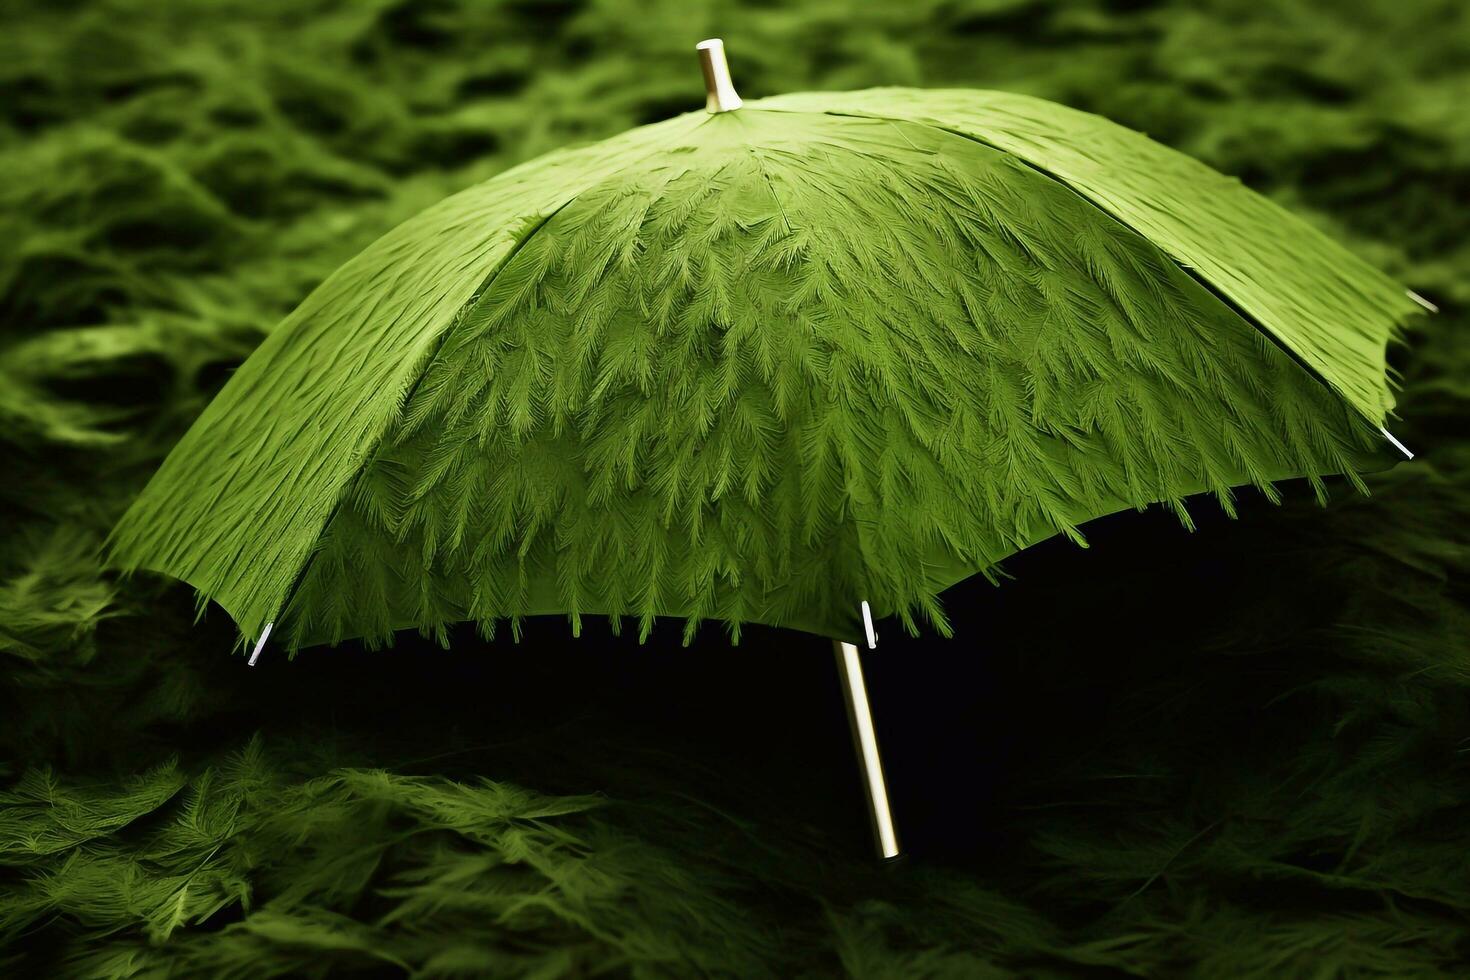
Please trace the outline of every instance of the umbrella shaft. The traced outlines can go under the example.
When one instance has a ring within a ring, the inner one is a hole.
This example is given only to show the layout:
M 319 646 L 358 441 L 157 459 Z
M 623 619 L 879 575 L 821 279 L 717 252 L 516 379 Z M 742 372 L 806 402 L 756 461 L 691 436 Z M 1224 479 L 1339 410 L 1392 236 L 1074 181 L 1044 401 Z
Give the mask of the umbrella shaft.
M 834 640 L 834 648 L 846 706 L 865 789 L 874 836 L 879 854 L 884 860 L 896 858 L 900 852 L 896 828 L 891 811 L 876 733 L 866 691 L 858 648 L 853 644 Z

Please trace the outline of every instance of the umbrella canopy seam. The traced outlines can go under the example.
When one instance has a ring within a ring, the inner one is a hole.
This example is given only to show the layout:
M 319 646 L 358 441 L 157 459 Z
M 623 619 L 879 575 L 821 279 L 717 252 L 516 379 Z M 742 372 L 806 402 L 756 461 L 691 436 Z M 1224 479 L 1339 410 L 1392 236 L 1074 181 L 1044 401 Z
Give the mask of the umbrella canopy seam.
M 1147 238 L 1146 232 L 1101 203 L 1071 182 L 996 143 L 957 129 L 920 120 L 876 114 L 831 110 L 818 113 L 796 110 L 751 107 L 751 111 L 784 113 L 794 115 L 823 115 L 859 119 L 879 120 L 895 124 L 917 125 L 995 150 L 1016 160 L 1020 165 L 1063 188 L 1086 204 L 1138 235 Z M 1231 296 L 1196 270 L 1165 250 L 1165 254 L 1178 269 L 1197 283 L 1253 328 L 1261 337 L 1299 365 L 1315 380 L 1376 426 L 1381 425 L 1384 416 L 1376 417 L 1365 411 L 1338 385 L 1262 322 L 1260 318 L 1243 307 Z M 1388 381 L 1392 387 L 1397 387 L 1391 374 Z
M 446 341 L 466 312 L 472 309 L 506 269 L 510 268 L 516 258 L 553 219 L 581 198 L 605 186 L 614 178 L 610 175 L 593 181 L 576 191 L 532 226 L 453 315 L 435 340 L 428 356 L 424 359 L 422 368 L 406 392 L 400 411 L 405 410 L 440 356 Z M 282 622 L 288 617 L 292 601 L 309 572 L 320 550 L 319 544 L 339 514 L 342 504 L 353 492 L 357 484 L 378 459 L 387 440 L 387 429 L 379 437 L 371 452 L 365 456 L 356 470 L 345 482 L 329 513 L 316 532 L 310 552 L 280 601 L 276 617 L 271 624 Z M 628 166 L 637 166 L 667 148 L 661 146 Z M 293 645 L 290 654 L 293 658 L 297 648 Z
M 241 627 L 243 637 L 258 635 L 268 621 L 279 627 L 285 601 L 261 596 L 262 584 L 258 580 L 246 590 L 226 589 L 224 584 L 239 573 L 209 567 L 206 557 L 218 545 L 235 548 L 236 561 L 244 560 L 240 549 L 249 546 L 244 534 L 229 529 L 241 525 L 221 518 L 200 518 L 191 542 L 179 537 L 165 543 L 148 527 L 149 495 L 161 480 L 171 476 L 167 471 L 189 439 L 201 431 L 201 424 L 219 426 L 210 416 L 221 403 L 217 398 L 191 429 L 109 537 L 106 546 L 109 563 L 125 574 L 147 568 L 181 579 L 197 589 L 201 615 L 208 600 L 219 602 Z M 412 243 L 414 224 L 422 225 L 426 215 L 433 215 L 464 195 L 473 195 L 491 181 L 473 185 L 420 215 L 391 229 L 368 249 L 317 286 L 299 308 L 268 334 L 260 350 L 269 349 L 278 360 L 282 355 L 279 350 L 286 335 L 281 330 L 299 328 L 305 317 L 316 316 L 320 311 L 312 306 L 356 263 L 389 245 L 402 248 L 405 241 Z M 584 171 L 581 180 L 566 194 L 539 205 L 532 200 L 496 219 L 493 228 L 511 229 L 519 220 L 524 226 L 538 228 L 545 224 L 541 216 L 564 207 L 579 194 L 606 181 L 606 173 L 594 176 Z M 633 167 L 668 150 L 672 140 L 682 139 L 709 120 L 702 114 L 688 113 L 657 125 L 666 131 L 643 143 L 638 154 L 624 163 Z M 444 335 L 471 304 L 480 291 L 488 287 L 505 267 L 507 255 L 502 255 L 474 292 L 442 314 L 441 326 L 428 328 L 432 332 L 425 349 L 417 354 L 426 368 Z M 605 143 L 562 150 L 512 168 L 493 179 L 502 182 L 549 163 L 553 166 L 568 166 L 575 176 L 581 157 L 609 152 Z M 355 456 L 360 462 L 331 489 L 332 498 L 324 516 L 334 515 L 378 446 L 387 426 L 383 427 Z M 301 567 L 293 569 L 280 595 L 289 596 L 300 579 L 300 573 L 318 550 L 329 520 L 324 520 L 310 528 L 285 528 L 298 537 L 309 535 L 309 544 L 302 550 Z M 401 317 L 423 313 L 423 308 L 405 313 L 401 301 L 399 310 L 361 309 L 356 316 L 359 324 L 381 319 L 382 315 Z M 244 385 L 259 387 L 267 382 L 259 372 L 253 375 L 239 373 L 226 385 L 225 394 Z M 252 452 L 269 443 L 279 423 L 269 416 Z M 321 363 L 322 352 L 307 347 L 293 355 L 300 363 Z M 173 479 L 163 493 L 177 495 L 188 483 Z M 215 482 L 220 496 L 237 484 L 237 480 Z M 166 496 L 159 495 L 150 503 L 153 509 L 172 504 Z M 419 381 L 423 374 L 407 375 L 405 392 Z M 201 547 L 197 536 L 201 531 L 210 535 L 208 547 Z M 519 239 L 509 245 L 508 253 L 524 244 Z M 215 514 L 216 501 L 200 513 Z M 296 477 L 310 461 L 297 465 Z M 368 268 L 369 275 L 385 276 Z M 262 580 L 268 577 L 262 573 L 254 576 Z
M 1163 251 L 1181 272 L 1193 279 L 1253 328 L 1261 337 L 1279 349 L 1353 409 L 1376 424 L 1382 422 L 1382 416 L 1376 417 L 1362 410 L 1346 392 L 1266 325 L 1259 316 L 1247 310 L 1224 290 L 1168 251 Z M 930 124 L 929 128 L 1006 153 L 1023 166 L 1066 189 L 1086 203 L 1141 236 L 1147 237 L 1145 231 L 1103 204 L 1068 180 L 995 143 L 951 127 Z M 891 122 L 913 122 L 884 116 L 865 116 L 854 113 L 855 118 L 881 118 Z M 848 115 L 844 113 L 831 113 L 835 115 Z
M 1105 203 L 1100 196 L 1065 175 L 1048 169 L 1000 140 L 991 139 L 921 115 L 910 117 L 854 108 L 824 108 L 819 111 L 805 108 L 785 108 L 756 102 L 746 105 L 746 111 L 773 112 L 795 115 L 823 115 L 848 118 L 878 120 L 898 124 L 918 125 L 987 147 L 1010 156 L 1019 163 L 1065 188 L 1098 210 L 1143 237 L 1154 240 L 1149 231 Z M 1249 311 L 1223 288 L 1210 280 L 1167 247 L 1164 251 L 1176 266 L 1215 295 L 1268 339 L 1301 364 L 1316 378 L 1376 426 L 1381 425 L 1391 406 L 1392 400 L 1376 414 L 1368 410 L 1339 383 L 1318 368 L 1311 366 L 1309 359 L 1260 316 Z M 1397 339 L 1404 314 L 1389 318 L 1388 340 Z M 1332 246 L 1342 247 L 1304 222 L 1301 227 L 1311 230 Z M 1392 388 L 1398 388 L 1390 372 L 1386 383 Z
M 444 347 L 445 341 L 464 312 L 472 307 L 502 272 L 548 222 L 576 200 L 582 192 L 578 192 L 540 219 L 508 253 L 471 296 L 450 319 L 448 324 L 435 339 L 430 353 L 424 360 L 422 369 L 405 394 L 402 404 L 406 409 Z M 271 625 L 286 618 L 292 601 L 320 551 L 319 545 L 339 513 L 343 502 L 351 495 L 362 476 L 377 460 L 387 439 L 381 434 L 371 453 L 365 456 L 357 469 L 345 483 L 315 536 L 310 553 L 280 601 L 276 619 L 271 620 Z M 297 652 L 292 648 L 291 657 Z

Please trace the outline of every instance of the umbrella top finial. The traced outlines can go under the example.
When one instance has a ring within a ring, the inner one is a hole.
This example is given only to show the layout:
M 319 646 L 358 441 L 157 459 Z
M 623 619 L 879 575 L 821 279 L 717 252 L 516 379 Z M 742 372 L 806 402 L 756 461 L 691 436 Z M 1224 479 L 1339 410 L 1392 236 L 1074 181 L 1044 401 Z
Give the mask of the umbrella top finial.
M 725 55 L 723 41 L 717 37 L 700 42 L 696 47 L 699 55 L 707 92 L 706 110 L 711 114 L 737 110 L 743 104 L 733 85 Z

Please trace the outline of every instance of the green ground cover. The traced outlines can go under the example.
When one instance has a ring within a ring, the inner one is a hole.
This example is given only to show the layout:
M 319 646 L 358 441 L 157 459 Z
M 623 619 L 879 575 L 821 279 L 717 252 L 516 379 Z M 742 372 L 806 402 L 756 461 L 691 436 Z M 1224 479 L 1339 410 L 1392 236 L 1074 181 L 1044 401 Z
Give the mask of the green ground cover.
M 10 3 L 0 6 L 0 949 L 0 973 L 19 976 L 688 976 L 1463 976 L 1470 956 L 1470 550 L 1470 343 L 1470 9 L 1452 0 L 1131 2 L 639 3 L 625 0 Z M 1054 540 L 1007 563 L 1010 580 L 952 590 L 955 640 L 886 638 L 871 679 L 912 861 L 892 872 L 869 863 L 856 781 L 827 648 L 808 637 L 751 629 L 733 651 L 715 629 L 684 651 L 675 626 L 640 648 L 631 635 L 571 640 L 564 622 L 534 622 L 519 644 L 457 633 L 451 653 L 411 639 L 373 655 L 350 646 L 245 667 L 227 616 L 196 613 L 189 590 L 148 576 L 121 583 L 100 566 L 100 540 L 227 375 L 318 280 L 389 227 L 449 193 L 547 150 L 688 110 L 703 100 L 692 43 L 722 34 L 743 95 L 895 85 L 1001 87 L 1100 112 L 1240 176 L 1443 307 L 1389 354 L 1402 382 L 1394 431 L 1421 457 L 1370 479 L 1366 498 L 1339 480 L 1325 509 L 1306 485 L 1285 484 L 1281 507 L 1244 492 L 1236 522 L 1201 501 L 1192 535 L 1170 513 L 1124 514 L 1089 528 L 1090 550 Z

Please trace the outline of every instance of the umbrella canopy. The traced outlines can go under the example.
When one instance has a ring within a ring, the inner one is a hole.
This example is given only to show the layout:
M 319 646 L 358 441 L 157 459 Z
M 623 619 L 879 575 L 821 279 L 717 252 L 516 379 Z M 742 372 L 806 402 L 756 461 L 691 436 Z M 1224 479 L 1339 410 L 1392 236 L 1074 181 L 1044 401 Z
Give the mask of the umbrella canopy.
M 407 627 L 442 636 L 449 624 L 555 613 L 638 617 L 645 633 L 656 615 L 789 626 L 848 641 L 862 635 L 859 607 L 947 630 L 937 593 L 1030 545 L 1109 513 L 1162 501 L 1186 517 L 1183 499 L 1207 491 L 1229 510 L 1232 488 L 1294 477 L 1348 474 L 1385 465 L 1385 345 L 1399 320 L 1419 308 L 1403 288 L 1239 182 L 1104 119 L 1033 98 L 996 92 L 889 90 L 783 96 L 684 116 L 530 162 L 450 198 L 387 234 L 325 281 L 245 362 L 178 445 L 114 532 L 113 561 L 177 576 L 226 609 L 250 638 L 270 625 L 289 648 L 359 636 L 376 643 Z

